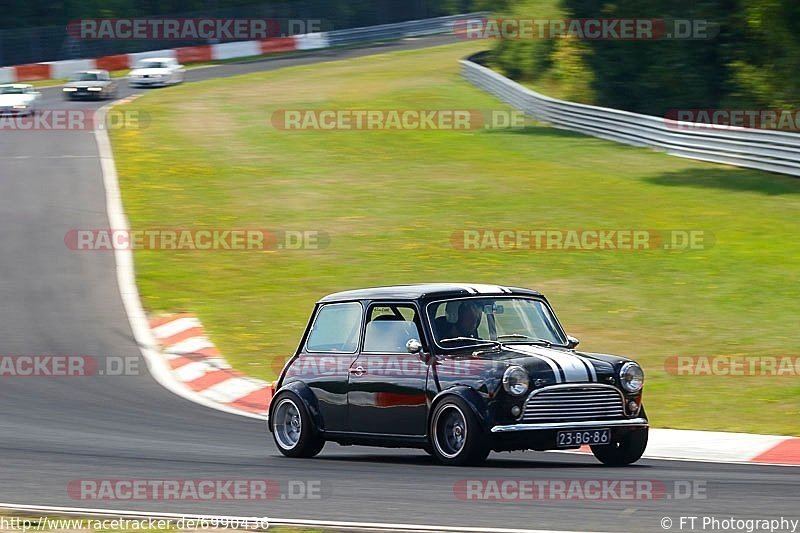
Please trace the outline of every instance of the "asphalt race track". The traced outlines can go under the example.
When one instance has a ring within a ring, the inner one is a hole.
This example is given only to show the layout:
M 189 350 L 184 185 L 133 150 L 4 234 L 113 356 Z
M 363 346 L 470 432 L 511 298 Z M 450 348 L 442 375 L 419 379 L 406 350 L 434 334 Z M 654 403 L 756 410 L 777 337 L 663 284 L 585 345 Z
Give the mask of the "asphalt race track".
M 625 469 L 604 468 L 590 456 L 550 453 L 493 454 L 484 468 L 453 468 L 438 466 L 422 451 L 328 446 L 316 460 L 292 460 L 279 455 L 261 421 L 221 413 L 186 401 L 161 388 L 147 373 L 142 359 L 138 376 L 61 377 L 0 377 L 0 502 L 12 503 L 329 520 L 589 531 L 662 531 L 661 517 L 677 518 L 682 515 L 775 519 L 797 510 L 799 488 L 797 468 L 646 460 Z M 63 238 L 70 228 L 108 228 L 101 173 L 93 133 L 73 131 L 0 131 L 0 354 L 59 354 L 141 358 L 120 300 L 112 253 L 69 251 Z M 82 479 L 267 479 L 279 481 L 285 497 L 290 481 L 319 482 L 320 498 L 297 500 L 279 497 L 269 501 L 93 501 L 72 498 L 66 489 L 70 481 Z M 467 501 L 457 498 L 453 488 L 461 480 L 511 479 L 586 480 L 617 479 L 652 480 L 671 496 L 673 483 L 696 482 L 705 489 L 704 498 L 659 497 L 655 500 L 557 501 Z M 381 45 L 373 48 L 315 52 L 301 56 L 188 70 L 187 82 L 295 65 L 442 43 L 452 38 L 437 37 Z M 43 89 L 43 109 L 95 108 L 104 103 L 63 102 L 59 88 Z M 131 94 L 123 85 L 119 96 Z

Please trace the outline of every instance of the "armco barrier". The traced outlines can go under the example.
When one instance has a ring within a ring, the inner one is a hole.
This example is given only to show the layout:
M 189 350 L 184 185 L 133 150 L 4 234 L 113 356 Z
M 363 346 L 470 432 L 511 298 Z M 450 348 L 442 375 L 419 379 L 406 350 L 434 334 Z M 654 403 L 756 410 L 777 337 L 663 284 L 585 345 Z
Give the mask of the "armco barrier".
M 178 59 L 182 63 L 203 62 L 213 60 L 224 60 L 299 50 L 312 50 L 375 41 L 452 32 L 456 22 L 463 19 L 481 17 L 484 13 L 473 13 L 375 26 L 260 40 L 193 46 L 114 55 L 90 59 L 60 61 L 0 68 L 0 83 L 46 79 L 64 78 L 76 70 L 96 68 L 112 71 L 129 68 L 142 59 L 156 57 L 169 57 Z
M 356 43 L 383 40 L 399 39 L 403 38 L 453 32 L 454 26 L 458 21 L 468 18 L 481 18 L 486 13 L 473 13 L 396 23 L 374 26 L 330 31 L 327 35 L 331 46 L 338 46 Z
M 655 148 L 677 156 L 791 175 L 800 177 L 800 134 L 786 132 L 682 123 L 659 117 L 600 107 L 569 102 L 547 97 L 525 87 L 471 60 L 461 60 L 463 76 L 474 85 L 486 91 L 535 119 L 562 128 L 630 145 Z

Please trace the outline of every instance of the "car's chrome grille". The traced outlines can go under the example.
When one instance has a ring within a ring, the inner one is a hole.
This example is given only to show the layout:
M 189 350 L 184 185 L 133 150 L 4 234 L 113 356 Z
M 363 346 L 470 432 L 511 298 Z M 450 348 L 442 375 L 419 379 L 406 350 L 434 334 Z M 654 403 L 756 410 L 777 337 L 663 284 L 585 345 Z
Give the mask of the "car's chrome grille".
M 611 387 L 592 385 L 568 387 L 555 387 L 542 389 L 531 394 L 527 400 L 521 422 L 528 423 L 609 420 L 624 418 L 624 409 L 623 400 L 620 392 Z

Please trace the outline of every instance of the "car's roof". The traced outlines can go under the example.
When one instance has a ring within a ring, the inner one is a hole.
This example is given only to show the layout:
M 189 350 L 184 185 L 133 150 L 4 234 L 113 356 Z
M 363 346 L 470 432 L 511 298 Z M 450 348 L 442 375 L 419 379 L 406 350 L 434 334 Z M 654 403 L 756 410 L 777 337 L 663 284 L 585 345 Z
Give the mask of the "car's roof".
M 10 84 L 0 84 L 0 87 L 4 87 L 23 88 L 30 88 L 34 87 L 30 84 L 8 83 Z
M 358 300 L 391 300 L 395 299 L 404 300 L 439 297 L 450 297 L 484 295 L 509 295 L 514 294 L 532 296 L 542 296 L 539 292 L 529 289 L 486 284 L 456 283 L 430 283 L 426 284 L 402 285 L 366 288 L 339 292 L 328 295 L 318 301 L 321 302 L 347 301 Z
M 161 61 L 159 62 L 171 61 L 175 60 L 175 58 L 163 57 L 148 57 L 146 58 L 142 58 L 138 61 L 140 62 L 147 61 Z
M 80 70 L 75 72 L 75 74 L 89 73 L 96 74 L 107 72 L 106 70 L 100 69 L 89 69 L 87 70 Z

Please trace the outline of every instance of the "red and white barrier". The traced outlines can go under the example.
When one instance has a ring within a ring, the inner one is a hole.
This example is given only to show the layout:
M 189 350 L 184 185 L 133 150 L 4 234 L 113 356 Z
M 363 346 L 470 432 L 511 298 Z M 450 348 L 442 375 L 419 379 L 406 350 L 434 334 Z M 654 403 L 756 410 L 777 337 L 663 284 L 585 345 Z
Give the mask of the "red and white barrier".
M 78 71 L 97 68 L 95 65 L 94 60 L 88 59 L 84 59 L 80 60 L 71 60 L 42 63 L 50 66 L 50 78 L 57 79 L 66 78 Z
M 8 67 L 0 67 L 0 83 L 11 83 L 38 80 L 67 78 L 76 71 L 92 69 L 99 69 L 114 71 L 131 68 L 142 59 L 158 57 L 168 57 L 177 59 L 181 64 L 187 64 L 273 54 L 301 50 L 311 50 L 329 47 L 328 35 L 324 33 L 313 34 L 267 39 L 175 48 L 149 51 L 137 53 L 112 55 L 91 59 L 70 60 L 38 63 Z
M 12 83 L 16 81 L 15 76 L 15 67 L 0 67 L 0 83 Z

